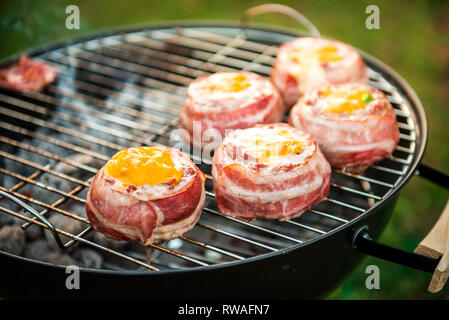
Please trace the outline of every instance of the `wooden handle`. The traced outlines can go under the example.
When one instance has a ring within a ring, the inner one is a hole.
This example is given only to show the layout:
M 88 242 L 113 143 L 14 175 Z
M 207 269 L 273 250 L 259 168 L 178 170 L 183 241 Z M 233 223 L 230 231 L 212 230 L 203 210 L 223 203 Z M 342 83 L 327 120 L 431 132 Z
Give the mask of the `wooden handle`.
M 414 252 L 420 254 L 428 256 L 434 258 L 438 258 L 442 256 L 446 248 L 447 236 L 449 232 L 449 199 L 440 217 L 432 229 L 427 235 L 419 244 Z
M 442 214 L 428 235 L 423 239 L 415 250 L 414 252 L 434 258 L 442 257 L 434 273 L 428 289 L 431 292 L 437 292 L 442 289 L 449 275 L 449 200 L 448 200 Z

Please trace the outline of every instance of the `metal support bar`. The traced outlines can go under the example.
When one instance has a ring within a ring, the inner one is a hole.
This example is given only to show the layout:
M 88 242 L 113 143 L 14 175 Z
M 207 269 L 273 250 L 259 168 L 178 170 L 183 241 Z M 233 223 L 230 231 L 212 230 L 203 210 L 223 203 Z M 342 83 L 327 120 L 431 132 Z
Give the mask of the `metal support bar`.
M 367 226 L 363 226 L 356 230 L 353 237 L 353 246 L 359 251 L 366 254 L 379 258 L 426 272 L 433 273 L 440 260 L 421 255 L 383 244 L 371 239 L 367 230 Z
M 449 189 L 449 175 L 445 173 L 431 167 L 425 164 L 421 163 L 418 167 L 416 171 L 416 174 L 438 185 L 447 189 Z

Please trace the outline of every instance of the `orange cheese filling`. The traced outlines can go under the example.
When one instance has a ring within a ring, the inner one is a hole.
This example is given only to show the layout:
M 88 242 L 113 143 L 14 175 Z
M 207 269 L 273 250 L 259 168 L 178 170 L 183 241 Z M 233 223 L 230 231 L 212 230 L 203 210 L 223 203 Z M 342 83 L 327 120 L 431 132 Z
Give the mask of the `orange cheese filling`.
M 225 74 L 220 81 L 216 83 L 208 84 L 202 86 L 203 89 L 212 91 L 231 92 L 239 92 L 249 87 L 251 84 L 249 80 L 245 75 L 239 74 Z
M 323 112 L 328 113 L 336 114 L 341 113 L 347 113 L 351 114 L 358 110 L 366 108 L 366 101 L 371 99 L 371 95 L 367 92 L 362 90 L 339 90 L 335 91 L 330 89 L 325 89 L 320 91 L 321 96 L 325 97 L 326 101 L 325 104 L 327 105 L 323 108 Z
M 297 140 L 286 130 L 281 129 L 269 135 L 255 134 L 251 137 L 249 143 L 252 146 L 247 152 L 254 157 L 260 162 L 270 162 L 270 158 L 271 159 L 275 157 L 286 156 L 290 154 L 299 153 L 303 150 L 305 146 L 304 142 Z
M 315 49 L 308 49 L 310 48 L 305 49 L 295 50 L 289 54 L 290 59 L 294 61 L 299 63 L 308 61 L 312 59 L 316 59 L 321 62 L 333 62 L 342 60 L 341 56 L 338 52 L 337 48 L 333 46 L 325 46 Z
M 176 168 L 169 151 L 159 149 L 155 147 L 139 147 L 135 148 L 130 148 L 119 152 L 106 164 L 105 168 L 107 174 L 120 180 L 123 184 L 138 187 L 146 184 L 151 185 L 161 184 L 171 181 L 178 185 L 183 175 L 183 171 Z

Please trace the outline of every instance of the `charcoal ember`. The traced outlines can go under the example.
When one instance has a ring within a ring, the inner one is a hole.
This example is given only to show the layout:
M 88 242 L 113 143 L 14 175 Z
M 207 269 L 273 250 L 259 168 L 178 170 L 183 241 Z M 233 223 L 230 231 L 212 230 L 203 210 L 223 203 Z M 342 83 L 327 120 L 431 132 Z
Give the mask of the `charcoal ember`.
M 61 214 L 55 213 L 47 220 L 56 228 L 75 235 L 81 232 L 85 226 L 81 221 L 63 215 Z M 45 236 L 51 248 L 55 250 L 60 249 L 53 235 L 53 233 L 48 230 L 44 230 Z M 71 238 L 61 235 L 60 237 L 63 243 L 65 243 L 70 240 L 72 240 Z
M 78 261 L 80 266 L 88 268 L 101 268 L 103 264 L 103 257 L 98 253 L 93 250 L 89 249 L 80 249 L 73 254 L 73 257 Z
M 28 212 L 25 211 L 21 206 L 9 199 L 5 198 L 1 198 L 0 203 L 0 207 L 4 208 L 24 216 L 29 216 Z M 24 222 L 23 220 L 3 211 L 0 211 L 0 226 L 7 225 L 15 224 L 18 225 Z
M 89 239 L 90 239 L 94 242 L 105 247 L 113 249 L 118 250 L 124 249 L 128 244 L 128 242 L 126 241 L 118 241 L 108 238 L 102 234 L 98 232 L 94 231 L 89 235 Z
M 81 205 L 81 204 L 77 202 L 74 206 L 74 203 L 72 202 L 68 204 L 71 206 L 67 209 L 67 210 L 76 215 L 83 218 L 87 218 L 87 216 L 85 210 L 85 205 Z
M 10 225 L 12 224 L 16 224 L 17 219 L 13 216 L 3 212 L 0 212 L 0 226 Z M 0 206 L 5 207 L 5 206 L 3 205 L 7 203 L 0 203 Z
M 67 163 L 63 162 L 59 162 L 55 167 L 55 171 L 56 171 L 73 176 L 73 174 L 77 173 L 80 169 Z M 69 160 L 80 164 L 87 165 L 93 161 L 92 157 L 88 155 L 79 153 L 77 153 L 64 158 Z
M 12 177 L 8 175 L 2 175 L 1 178 L 1 185 L 8 189 L 12 188 L 13 186 L 17 184 L 18 180 L 13 177 Z M 5 159 L 7 160 L 7 163 L 11 162 L 10 161 L 9 159 Z M 1 201 L 4 202 L 9 200 L 4 200 L 6 201 Z M 6 168 L 6 165 L 5 166 Z
M 43 261 L 53 264 L 64 266 L 75 265 L 77 265 L 77 262 L 71 257 L 68 254 L 55 252 L 51 252 L 51 253 L 44 257 Z
M 9 144 L 3 143 L 0 146 L 0 150 L 12 154 L 10 153 L 15 153 L 16 147 L 13 146 Z M 1 158 L 0 161 L 0 165 L 4 166 L 4 162 L 8 159 L 4 158 Z
M 32 225 L 26 229 L 25 230 L 25 235 L 27 240 L 35 240 L 40 238 L 43 237 L 43 231 L 42 227 L 36 225 Z
M 6 251 L 6 252 L 18 255 L 21 254 L 24 249 L 26 242 L 25 236 L 23 231 L 20 226 L 14 225 L 3 226 L 0 230 L 0 250 Z
M 77 265 L 77 261 L 68 255 L 68 254 L 55 251 L 49 245 L 46 240 L 37 240 L 28 244 L 24 251 L 24 256 L 31 259 L 36 260 L 42 261 L 54 264 L 67 266 L 68 265 Z
M 48 244 L 46 240 L 41 239 L 31 242 L 29 242 L 26 247 L 24 251 L 24 256 L 31 259 L 36 260 L 41 260 L 48 255 L 53 251 L 49 245 Z
M 63 191 L 69 192 L 73 187 L 73 183 L 69 181 L 50 174 L 43 174 L 39 179 L 40 182 L 44 184 Z M 57 193 L 50 193 L 51 197 L 52 198 L 45 198 L 41 200 L 45 202 L 48 204 L 50 204 L 54 202 L 60 198 L 62 196 L 55 194 Z M 36 187 L 32 192 L 36 192 Z

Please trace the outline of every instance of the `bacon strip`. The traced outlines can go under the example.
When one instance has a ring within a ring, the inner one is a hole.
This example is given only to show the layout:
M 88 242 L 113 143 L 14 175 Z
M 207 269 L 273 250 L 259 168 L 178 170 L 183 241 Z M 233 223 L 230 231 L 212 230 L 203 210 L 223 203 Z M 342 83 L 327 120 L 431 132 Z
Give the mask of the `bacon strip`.
M 16 63 L 0 71 L 0 86 L 4 88 L 21 92 L 34 92 L 39 91 L 47 85 L 55 80 L 57 74 L 57 70 L 43 62 L 39 62 L 28 58 L 25 54 L 22 54 Z

